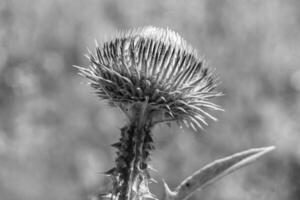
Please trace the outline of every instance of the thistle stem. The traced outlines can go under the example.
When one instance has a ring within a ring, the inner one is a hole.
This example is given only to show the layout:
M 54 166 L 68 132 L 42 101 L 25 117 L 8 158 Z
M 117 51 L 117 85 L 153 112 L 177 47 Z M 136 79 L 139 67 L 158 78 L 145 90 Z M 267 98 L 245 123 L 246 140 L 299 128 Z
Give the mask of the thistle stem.
M 142 200 L 145 196 L 150 197 L 148 196 L 152 194 L 149 191 L 148 185 L 150 178 L 148 170 L 148 163 L 150 152 L 153 148 L 151 133 L 151 126 L 145 123 L 141 123 L 140 119 L 132 122 L 130 124 L 121 129 L 121 137 L 118 143 L 112 145 L 118 149 L 117 154 L 116 163 L 116 167 L 113 174 L 113 179 L 115 182 L 113 190 L 112 199 L 117 200 Z

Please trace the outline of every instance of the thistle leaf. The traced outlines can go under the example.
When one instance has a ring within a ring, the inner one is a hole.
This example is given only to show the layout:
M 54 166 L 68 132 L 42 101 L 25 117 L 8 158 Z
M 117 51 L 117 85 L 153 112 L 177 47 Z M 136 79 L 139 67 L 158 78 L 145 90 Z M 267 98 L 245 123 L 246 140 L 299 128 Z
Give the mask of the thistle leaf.
M 237 170 L 254 162 L 260 157 L 265 154 L 275 149 L 274 145 L 269 147 L 266 147 L 247 150 L 239 153 L 234 154 L 230 156 L 217 160 L 195 172 L 195 173 L 183 180 L 179 186 L 174 190 L 176 191 L 172 191 L 165 185 L 165 196 L 164 200 L 183 200 L 187 199 L 196 191 L 204 188 L 208 185 L 225 176 Z

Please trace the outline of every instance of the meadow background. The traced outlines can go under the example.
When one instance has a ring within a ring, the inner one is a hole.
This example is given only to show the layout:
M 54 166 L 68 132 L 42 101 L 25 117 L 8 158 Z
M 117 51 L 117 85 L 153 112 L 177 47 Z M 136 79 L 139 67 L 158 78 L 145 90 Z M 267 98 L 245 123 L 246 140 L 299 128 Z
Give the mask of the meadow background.
M 98 173 L 113 167 L 114 150 L 108 146 L 119 138 L 119 130 L 126 122 L 126 118 L 117 110 L 107 107 L 106 103 L 98 99 L 71 65 L 89 65 L 84 56 L 87 52 L 86 47 L 93 49 L 95 39 L 102 41 L 110 37 L 116 31 L 141 26 L 151 25 L 170 28 L 178 32 L 204 56 L 211 67 L 215 68 L 222 82 L 219 88 L 226 95 L 214 101 L 223 106 L 226 112 L 213 114 L 218 117 L 219 122 L 210 122 L 210 126 L 200 133 L 180 129 L 175 125 L 170 128 L 163 126 L 155 127 L 154 135 L 157 148 L 153 154 L 152 165 L 160 172 L 152 174 L 160 183 L 151 186 L 153 192 L 160 196 L 162 191 L 161 177 L 174 188 L 181 180 L 202 166 L 218 158 L 249 148 L 275 145 L 277 149 L 254 164 L 225 178 L 203 191 L 197 193 L 191 200 L 201 199 L 206 200 L 300 200 L 300 33 L 300 2 L 296 0 L 284 1 L 234 0 L 230 1 L 214 0 L 187 0 L 183 1 L 161 0 L 146 1 L 82 0 L 0 0 L 0 200 L 83 200 L 96 191 L 108 189 L 109 180 Z

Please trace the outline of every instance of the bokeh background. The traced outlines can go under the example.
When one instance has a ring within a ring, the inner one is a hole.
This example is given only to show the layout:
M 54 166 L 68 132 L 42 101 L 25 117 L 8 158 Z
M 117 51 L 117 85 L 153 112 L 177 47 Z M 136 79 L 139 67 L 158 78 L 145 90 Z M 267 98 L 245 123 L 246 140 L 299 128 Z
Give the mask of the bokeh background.
M 157 148 L 153 154 L 152 164 L 159 172 L 152 175 L 160 182 L 150 187 L 160 198 L 162 191 L 161 177 L 174 188 L 181 180 L 202 166 L 214 160 L 248 148 L 276 145 L 277 149 L 254 164 L 221 180 L 208 188 L 195 194 L 192 199 L 223 200 L 300 200 L 300 194 L 300 37 L 300 1 L 219 0 L 188 0 L 184 1 L 160 0 L 147 1 L 81 0 L 0 0 L 0 7 L 0 200 L 82 200 L 97 191 L 105 191 L 109 186 L 109 180 L 98 173 L 109 169 L 113 164 L 114 150 L 108 146 L 119 138 L 119 130 L 126 122 L 125 117 L 117 110 L 107 107 L 106 103 L 98 99 L 71 65 L 88 65 L 84 56 L 87 47 L 94 49 L 94 39 L 102 41 L 110 37 L 116 31 L 140 26 L 153 25 L 161 27 L 168 27 L 178 32 L 202 54 L 219 75 L 222 83 L 218 89 L 227 95 L 214 100 L 225 108 L 226 112 L 213 114 L 219 118 L 219 122 L 210 122 L 210 126 L 200 133 L 180 129 L 175 125 L 170 128 L 164 126 L 156 127 L 154 133 Z

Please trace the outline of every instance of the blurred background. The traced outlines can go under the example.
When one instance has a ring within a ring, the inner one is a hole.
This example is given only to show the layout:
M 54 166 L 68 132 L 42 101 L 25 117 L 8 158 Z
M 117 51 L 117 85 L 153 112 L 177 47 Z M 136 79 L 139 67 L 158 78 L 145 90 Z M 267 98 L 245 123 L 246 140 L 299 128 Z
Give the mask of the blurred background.
M 87 1 L 57 0 L 0 0 L 0 7 L 0 200 L 82 200 L 97 191 L 105 191 L 109 186 L 109 179 L 98 174 L 113 166 L 114 150 L 108 146 L 119 138 L 119 129 L 126 124 L 126 118 L 119 111 L 108 107 L 105 102 L 99 100 L 72 66 L 73 64 L 85 66 L 89 64 L 83 54 L 87 53 L 86 47 L 93 49 L 95 39 L 102 41 L 110 37 L 116 31 L 140 26 L 153 25 L 161 27 L 168 27 L 178 32 L 207 59 L 211 67 L 215 68 L 222 81 L 219 90 L 227 94 L 214 101 L 223 106 L 226 112 L 213 114 L 218 117 L 219 122 L 210 122 L 210 126 L 200 133 L 180 129 L 175 125 L 170 128 L 163 126 L 155 127 L 154 134 L 157 148 L 153 154 L 152 164 L 159 172 L 152 175 L 160 182 L 151 186 L 153 192 L 161 196 L 162 192 L 161 177 L 174 188 L 180 181 L 204 165 L 216 159 L 250 148 L 274 145 L 278 148 L 254 164 L 221 180 L 203 191 L 196 193 L 192 199 L 223 200 L 300 200 L 300 194 L 300 37 L 300 2 L 296 0 L 286 1 L 254 1 L 190 0 L 183 1 L 137 0 L 132 1 L 96 0 Z

